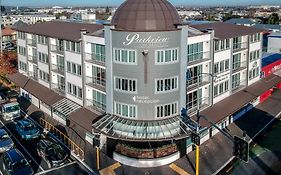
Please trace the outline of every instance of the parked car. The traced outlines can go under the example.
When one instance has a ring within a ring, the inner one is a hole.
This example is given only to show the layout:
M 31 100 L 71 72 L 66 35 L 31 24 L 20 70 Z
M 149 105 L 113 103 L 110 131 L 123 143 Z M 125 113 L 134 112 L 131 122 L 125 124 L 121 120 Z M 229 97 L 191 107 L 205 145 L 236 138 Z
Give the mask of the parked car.
M 1 171 L 3 174 L 12 175 L 31 175 L 35 173 L 27 160 L 19 150 L 15 149 L 12 149 L 2 154 L 0 161 Z
M 21 139 L 28 140 L 32 139 L 39 138 L 41 134 L 41 131 L 39 129 L 31 120 L 27 119 L 21 119 L 16 122 L 16 130 L 18 133 Z
M 37 149 L 36 147 L 39 156 L 43 158 L 48 164 L 49 167 L 57 167 L 64 164 L 69 154 L 66 149 L 65 149 L 57 142 L 53 139 L 49 138 L 48 138 L 40 140 L 37 144 Z
M 14 144 L 13 141 L 8 134 L 4 129 L 0 128 L 0 153 L 2 153 L 12 148 L 13 148 Z

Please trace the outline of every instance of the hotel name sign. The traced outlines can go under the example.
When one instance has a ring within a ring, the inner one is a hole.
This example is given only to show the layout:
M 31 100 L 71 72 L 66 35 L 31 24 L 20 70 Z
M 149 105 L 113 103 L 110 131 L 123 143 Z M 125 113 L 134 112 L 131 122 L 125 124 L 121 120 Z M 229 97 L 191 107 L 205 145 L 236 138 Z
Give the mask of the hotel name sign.
M 155 35 L 145 35 L 143 36 L 138 33 L 130 33 L 125 37 L 125 41 L 123 43 L 124 46 L 131 46 L 139 48 L 157 48 L 166 47 L 168 46 L 169 38 L 167 37 L 163 37 Z

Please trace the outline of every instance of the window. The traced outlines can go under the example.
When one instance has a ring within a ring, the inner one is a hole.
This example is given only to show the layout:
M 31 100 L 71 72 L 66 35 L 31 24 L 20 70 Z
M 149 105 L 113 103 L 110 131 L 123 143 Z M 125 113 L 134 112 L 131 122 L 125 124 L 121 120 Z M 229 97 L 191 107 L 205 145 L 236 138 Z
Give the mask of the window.
M 100 67 L 92 66 L 92 76 L 94 80 L 94 83 L 97 84 L 104 86 L 105 86 L 106 82 L 106 70 Z
M 82 88 L 72 84 L 68 82 L 67 83 L 67 88 L 68 86 L 67 90 L 68 88 L 68 93 L 78 98 L 82 99 Z
M 164 50 L 156 50 L 156 64 L 171 63 L 179 62 L 178 61 L 178 49 L 166 49 Z
M 232 75 L 232 89 L 235 89 L 239 87 L 240 85 L 240 73 L 236 73 L 238 74 Z
M 91 45 L 92 53 L 92 58 L 98 61 L 105 62 L 105 47 L 104 45 L 96 44 L 92 43 Z
M 39 62 L 47 64 L 49 63 L 49 59 L 47 54 L 40 52 L 38 52 L 38 58 Z
M 250 36 L 250 43 L 252 43 L 260 41 L 261 39 L 260 33 L 256 33 L 251 35 Z
M 233 38 L 233 48 L 234 50 L 242 48 L 242 37 L 237 37 Z
M 81 42 L 78 42 L 66 41 L 66 51 L 74 52 L 77 53 L 81 53 Z
M 27 64 L 21 61 L 19 61 L 19 69 L 25 71 L 26 73 L 27 69 Z
M 26 36 L 24 32 L 17 32 L 18 35 L 16 36 L 20 39 L 25 40 L 26 38 Z
M 222 73 L 229 70 L 229 59 L 228 59 L 226 60 L 225 60 L 218 62 L 214 64 L 214 73 L 217 74 Z
M 115 77 L 115 82 L 114 80 L 115 86 L 114 85 L 115 89 L 116 90 L 126 92 L 132 92 L 136 93 L 137 91 L 137 80 L 133 79 L 122 78 L 120 77 Z
M 49 74 L 41 70 L 39 70 L 39 79 L 40 79 L 46 82 L 49 82 L 50 80 Z
M 220 51 L 225 50 L 230 48 L 230 40 L 229 39 L 225 39 L 223 40 L 215 40 L 214 43 L 215 51 Z
M 251 80 L 259 76 L 259 71 L 260 73 L 259 67 L 256 67 L 250 70 L 249 71 L 249 79 Z
M 104 110 L 106 109 L 106 94 L 102 93 L 99 91 L 93 90 L 93 105 L 98 107 Z
M 220 96 L 221 95 L 225 93 L 229 90 L 229 80 L 226 81 L 221 83 L 220 83 L 214 86 L 214 97 Z
M 115 102 L 115 106 L 114 110 L 116 116 L 117 115 L 124 117 L 135 118 L 137 117 L 137 106 L 135 105 L 131 105 L 118 102 Z
M 77 64 L 67 61 L 67 72 L 68 72 L 75 75 L 81 76 L 82 74 L 82 72 L 81 65 Z
M 195 66 L 191 68 L 188 69 L 187 72 L 189 75 L 190 79 L 188 81 L 187 79 L 187 84 L 188 86 L 193 85 L 197 83 L 199 81 L 200 84 L 202 81 L 202 76 L 197 76 L 199 75 L 203 72 L 202 71 L 203 66 L 201 65 L 197 66 Z
M 136 51 L 134 50 L 130 50 L 118 49 L 114 49 L 114 59 L 115 63 L 128 64 L 137 64 L 136 57 Z
M 173 103 L 161 105 L 157 105 L 156 108 L 156 118 L 169 117 L 173 116 L 178 114 L 178 102 L 173 102 Z
M 250 53 L 250 61 L 252 61 L 256 60 L 260 58 L 260 50 L 256 50 L 251 52 Z
M 232 69 L 236 69 L 240 68 L 241 64 L 241 53 L 233 55 L 233 60 Z
M 163 92 L 168 92 L 173 91 L 178 89 L 178 78 L 177 76 L 175 77 L 168 78 L 162 79 L 156 79 L 155 91 L 156 93 Z
M 26 56 L 26 48 L 21 46 L 18 46 L 18 54 L 25 56 Z
M 203 101 L 202 94 L 202 89 L 199 89 L 199 90 L 197 95 L 197 91 L 193 91 L 193 92 L 187 94 L 187 108 L 190 109 L 188 110 L 193 109 L 197 107 L 197 100 L 199 100 L 198 103 L 199 101 L 199 106 L 201 105 Z M 198 99 L 197 96 L 198 94 L 199 94 Z
M 38 42 L 39 44 L 43 44 L 46 45 L 47 43 L 47 37 L 38 35 Z
M 192 62 L 198 60 L 203 59 L 203 42 L 199 42 L 201 43 L 197 43 L 188 45 L 187 56 L 187 58 L 188 62 Z

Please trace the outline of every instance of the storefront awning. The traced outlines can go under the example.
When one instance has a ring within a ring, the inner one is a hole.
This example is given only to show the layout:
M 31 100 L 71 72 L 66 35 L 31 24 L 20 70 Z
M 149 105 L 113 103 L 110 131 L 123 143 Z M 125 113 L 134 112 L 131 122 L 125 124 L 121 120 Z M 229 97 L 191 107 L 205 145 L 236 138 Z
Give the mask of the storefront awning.
M 100 119 L 100 120 L 93 124 L 94 132 L 98 132 L 104 134 L 108 137 L 115 139 L 125 140 L 130 141 L 156 141 L 175 140 L 188 137 L 190 133 L 190 127 L 188 126 L 193 121 L 185 121 L 179 116 L 174 117 L 156 121 L 143 121 L 133 120 L 113 115 L 106 115 Z

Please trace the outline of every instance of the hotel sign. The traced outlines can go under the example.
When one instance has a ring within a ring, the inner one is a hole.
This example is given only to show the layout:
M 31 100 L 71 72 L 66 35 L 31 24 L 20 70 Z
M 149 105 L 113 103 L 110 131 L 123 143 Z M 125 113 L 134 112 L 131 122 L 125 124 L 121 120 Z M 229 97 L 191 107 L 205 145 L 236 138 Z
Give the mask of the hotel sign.
M 167 47 L 168 45 L 169 38 L 167 37 L 163 37 L 155 35 L 156 36 L 151 35 L 143 36 L 138 33 L 130 33 L 125 37 L 125 41 L 123 43 L 124 46 L 129 46 L 133 45 L 134 47 L 143 48 L 147 48 L 151 47 L 156 48 Z

